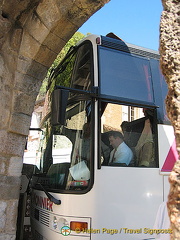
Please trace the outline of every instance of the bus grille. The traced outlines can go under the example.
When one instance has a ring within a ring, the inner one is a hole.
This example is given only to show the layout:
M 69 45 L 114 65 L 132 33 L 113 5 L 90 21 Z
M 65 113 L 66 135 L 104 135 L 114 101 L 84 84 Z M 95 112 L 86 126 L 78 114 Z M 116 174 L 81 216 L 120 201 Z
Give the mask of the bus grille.
M 40 212 L 39 219 L 40 223 L 44 224 L 44 225 L 49 227 L 50 218 L 50 214 L 49 213 L 42 210 L 40 210 Z
M 50 219 L 50 213 L 48 212 L 43 211 L 45 210 L 34 208 L 32 206 L 31 212 L 31 216 L 34 218 L 42 224 L 49 227 Z

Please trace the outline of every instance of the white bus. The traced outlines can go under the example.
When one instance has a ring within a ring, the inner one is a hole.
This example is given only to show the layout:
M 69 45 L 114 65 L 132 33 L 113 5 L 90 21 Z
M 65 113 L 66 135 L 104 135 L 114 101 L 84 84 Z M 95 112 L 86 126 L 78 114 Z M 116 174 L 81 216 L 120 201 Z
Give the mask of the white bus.
M 171 230 L 167 228 L 158 230 L 153 228 L 158 208 L 162 202 L 166 201 L 169 189 L 168 176 L 177 158 L 173 129 L 167 117 L 164 102 L 167 91 L 167 87 L 159 67 L 159 56 L 157 52 L 126 43 L 111 34 L 106 36 L 89 35 L 76 46 L 72 47 L 62 62 L 51 73 L 49 85 L 49 92 L 51 92 L 51 111 L 42 122 L 42 128 L 44 136 L 40 151 L 41 152 L 39 173 L 35 174 L 32 179 L 31 225 L 34 239 L 49 240 L 111 240 L 127 240 L 154 239 L 154 233 L 170 234 Z M 119 160 L 117 156 L 115 160 L 110 159 L 113 143 L 110 144 L 110 138 L 114 132 L 124 134 L 121 140 L 132 153 L 131 159 L 127 161 Z

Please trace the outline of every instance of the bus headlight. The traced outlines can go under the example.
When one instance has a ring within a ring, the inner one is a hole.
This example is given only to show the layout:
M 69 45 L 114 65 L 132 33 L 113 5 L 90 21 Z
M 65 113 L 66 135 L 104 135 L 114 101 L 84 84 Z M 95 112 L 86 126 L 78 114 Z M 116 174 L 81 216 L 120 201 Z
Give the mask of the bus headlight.
M 54 215 L 52 227 L 55 229 L 57 229 L 58 224 L 57 223 L 57 219 Z
M 67 220 L 64 218 L 59 218 L 58 221 L 58 228 L 61 232 L 61 228 L 65 226 L 68 226 L 69 225 Z

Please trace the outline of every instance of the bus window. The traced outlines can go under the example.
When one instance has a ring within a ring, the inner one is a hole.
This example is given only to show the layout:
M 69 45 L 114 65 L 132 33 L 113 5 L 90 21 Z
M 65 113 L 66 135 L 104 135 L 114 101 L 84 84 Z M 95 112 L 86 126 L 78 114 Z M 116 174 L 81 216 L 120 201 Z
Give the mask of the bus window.
M 147 167 L 157 167 L 157 161 L 155 155 L 155 111 L 151 109 L 128 106 L 109 103 L 101 103 L 106 106 L 101 118 L 101 161 L 102 165 L 117 166 Z
M 93 78 L 92 69 L 92 46 L 90 42 L 89 41 L 85 41 L 84 43 L 77 48 L 73 48 L 59 66 L 55 69 L 50 78 L 51 80 L 49 84 L 51 91 L 53 90 L 55 85 L 74 88 L 75 89 L 89 91 L 92 85 L 92 76 Z
M 93 111 L 92 99 L 89 93 L 93 85 L 93 74 L 92 45 L 90 41 L 86 41 L 77 47 L 71 49 L 60 65 L 51 72 L 49 83 L 49 91 L 51 94 L 53 90 L 57 88 L 69 88 L 72 90 L 67 91 L 67 104 L 64 104 L 63 115 L 63 121 L 57 121 L 55 112 L 60 110 L 58 117 L 62 114 L 62 109 L 57 109 L 61 107 L 55 104 L 60 102 L 59 95 L 55 96 L 57 102 L 54 103 L 55 108 L 51 108 L 51 114 L 45 117 L 44 125 L 43 129 L 45 133 L 42 146 L 40 150 L 41 154 L 40 161 L 41 172 L 42 174 L 39 179 L 44 188 L 50 191 L 63 192 L 61 191 L 76 192 L 88 191 L 91 182 L 92 170 L 93 142 L 91 129 L 94 109 Z M 53 121 L 53 116 L 55 116 L 55 121 Z
M 74 67 L 73 71 L 71 84 L 71 88 L 74 88 L 82 90 L 90 90 L 91 85 L 91 81 L 90 76 L 91 78 L 91 60 L 92 50 L 91 46 L 89 42 L 87 42 L 81 46 L 78 50 L 76 54 L 76 59 L 74 63 Z
M 99 76 L 101 84 L 100 87 L 100 92 L 105 95 L 130 99 L 152 103 L 154 102 L 153 90 L 152 83 L 150 65 L 148 60 L 142 57 L 136 56 L 126 53 L 115 50 L 99 47 Z
M 46 132 L 41 149 L 41 161 L 40 163 L 42 176 L 41 183 L 47 190 L 52 189 L 55 191 L 62 191 L 68 190 L 79 191 L 86 190 L 90 184 L 92 159 L 92 139 L 91 122 L 90 113 L 91 105 L 91 101 L 75 100 L 71 102 L 67 105 L 66 113 L 66 122 L 64 126 L 61 125 L 53 126 L 50 123 L 50 117 L 44 124 L 44 131 Z

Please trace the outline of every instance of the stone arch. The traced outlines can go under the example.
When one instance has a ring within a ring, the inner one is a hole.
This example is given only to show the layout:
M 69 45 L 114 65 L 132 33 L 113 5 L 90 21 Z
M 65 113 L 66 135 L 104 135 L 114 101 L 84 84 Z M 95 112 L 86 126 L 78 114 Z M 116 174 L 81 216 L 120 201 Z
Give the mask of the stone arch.
M 0 2 L 0 99 L 1 103 L 0 122 L 0 177 L 1 187 L 0 210 L 0 239 L 15 239 L 16 231 L 16 225 L 17 207 L 19 195 L 20 180 L 22 165 L 22 157 L 24 149 L 26 137 L 28 134 L 30 124 L 31 116 L 39 89 L 49 67 L 50 67 L 57 55 L 65 44 L 81 25 L 95 12 L 110 0 L 97 1 L 87 0 L 75 0 L 77 1 L 68 0 L 64 1 L 60 0 L 4 0 Z
M 65 43 L 82 24 L 95 12 L 110 0 L 65 0 L 0 0 L 0 100 L 1 104 L 0 109 L 0 176 L 1 189 L 0 208 L 0 239 L 12 240 L 15 239 L 16 225 L 16 219 L 23 151 L 33 109 L 35 100 L 39 90 L 41 82 L 54 59 Z M 175 129 L 178 150 L 180 149 L 179 130 L 179 96 L 176 91 L 179 89 L 179 49 L 179 0 L 162 0 L 164 9 L 161 21 L 161 45 L 160 49 L 162 57 L 161 64 L 163 71 L 169 86 L 169 96 L 167 101 L 170 111 L 169 117 L 170 117 Z M 171 193 L 169 199 L 169 205 L 170 211 L 173 221 L 172 227 L 176 230 L 173 235 L 173 239 L 179 239 L 179 197 L 178 193 L 179 185 L 179 174 L 180 165 L 178 161 L 171 176 Z

